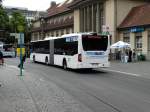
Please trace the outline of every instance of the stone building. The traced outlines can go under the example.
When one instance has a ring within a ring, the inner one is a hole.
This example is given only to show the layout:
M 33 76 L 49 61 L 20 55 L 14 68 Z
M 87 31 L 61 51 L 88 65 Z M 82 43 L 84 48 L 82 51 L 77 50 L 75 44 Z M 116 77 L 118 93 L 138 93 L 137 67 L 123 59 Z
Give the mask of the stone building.
M 73 27 L 74 25 L 74 19 L 73 10 L 68 8 L 68 6 L 74 1 L 72 0 L 67 0 L 59 4 L 56 4 L 56 2 L 51 2 L 51 6 L 50 7 L 47 11 L 48 15 L 39 19 L 35 21 L 34 21 L 33 25 L 32 34 L 32 39 L 30 40 L 40 40 L 46 37 L 52 36 L 50 37 L 56 36 L 54 37 L 59 36 L 60 36 L 64 34 L 73 33 L 74 31 Z
M 144 4 L 148 2 L 148 0 L 75 0 L 70 6 L 70 8 L 74 10 L 74 32 L 95 32 L 100 33 L 104 31 L 103 26 L 109 27 L 108 28 L 108 30 L 112 36 L 112 43 L 113 43 L 119 40 L 118 35 L 117 27 L 118 27 L 129 12 L 131 9 L 131 8 L 139 5 Z
M 129 12 L 133 7 L 147 3 L 150 0 L 66 0 L 59 4 L 54 3 L 56 2 L 52 2 L 51 7 L 46 11 L 50 14 L 43 18 L 39 20 L 34 22 L 32 32 L 32 40 L 35 40 L 42 39 L 47 36 L 59 36 L 63 34 L 74 32 L 94 32 L 101 33 L 103 32 L 105 27 L 107 27 L 107 29 L 112 36 L 112 43 L 113 43 L 119 40 L 119 34 L 117 30 L 117 28 L 121 23 Z
M 135 7 L 131 9 L 131 10 L 126 17 L 119 26 L 118 28 L 119 32 L 119 36 L 120 40 L 122 40 L 131 44 L 131 49 L 135 49 L 136 53 L 141 53 L 145 55 L 146 55 L 147 59 L 150 59 L 150 3 L 148 4 L 147 4 Z

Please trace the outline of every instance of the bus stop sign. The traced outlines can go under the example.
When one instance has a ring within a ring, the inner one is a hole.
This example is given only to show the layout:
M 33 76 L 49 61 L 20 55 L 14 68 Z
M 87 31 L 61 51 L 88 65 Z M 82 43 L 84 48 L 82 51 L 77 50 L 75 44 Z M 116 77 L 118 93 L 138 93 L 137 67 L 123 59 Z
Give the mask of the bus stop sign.
M 19 44 L 24 44 L 24 34 L 22 33 L 20 33 L 20 37 L 18 39 L 18 44 L 21 45 Z

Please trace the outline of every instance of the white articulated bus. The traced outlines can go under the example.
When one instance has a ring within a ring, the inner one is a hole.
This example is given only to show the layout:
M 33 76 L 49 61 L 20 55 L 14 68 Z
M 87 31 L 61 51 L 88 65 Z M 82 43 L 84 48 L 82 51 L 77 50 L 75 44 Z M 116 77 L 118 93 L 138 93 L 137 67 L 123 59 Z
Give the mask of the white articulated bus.
M 107 36 L 94 34 L 90 33 L 73 33 L 75 34 L 70 34 L 64 35 L 61 37 L 53 37 L 45 38 L 44 40 L 34 41 L 31 42 L 31 48 L 32 54 L 31 52 L 30 59 L 34 62 L 40 62 L 48 64 L 61 66 L 65 69 L 68 68 L 75 69 L 90 68 L 109 67 L 109 63 L 108 58 L 110 49 L 110 37 L 108 34 Z

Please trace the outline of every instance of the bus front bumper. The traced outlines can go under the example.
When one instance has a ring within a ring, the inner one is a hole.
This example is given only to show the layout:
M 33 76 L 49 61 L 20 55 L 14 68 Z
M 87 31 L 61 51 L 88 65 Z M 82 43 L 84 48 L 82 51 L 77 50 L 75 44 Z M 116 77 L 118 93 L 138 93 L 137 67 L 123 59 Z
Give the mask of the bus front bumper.
M 82 68 L 80 69 L 85 68 L 105 68 L 110 67 L 110 62 L 106 63 L 78 63 L 77 68 L 77 69 L 80 68 L 78 69 Z

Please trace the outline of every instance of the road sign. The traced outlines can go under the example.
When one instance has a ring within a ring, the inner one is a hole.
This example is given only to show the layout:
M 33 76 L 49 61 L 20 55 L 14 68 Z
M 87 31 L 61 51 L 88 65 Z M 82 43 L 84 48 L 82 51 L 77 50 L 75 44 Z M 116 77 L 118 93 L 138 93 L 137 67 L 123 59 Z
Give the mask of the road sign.
M 20 36 L 20 34 L 19 33 L 10 33 L 10 36 L 14 36 L 17 40 Z
M 20 37 L 18 39 L 18 44 L 21 45 L 19 44 L 24 44 L 24 33 L 20 33 Z

